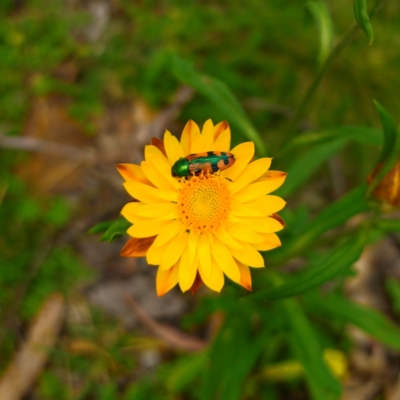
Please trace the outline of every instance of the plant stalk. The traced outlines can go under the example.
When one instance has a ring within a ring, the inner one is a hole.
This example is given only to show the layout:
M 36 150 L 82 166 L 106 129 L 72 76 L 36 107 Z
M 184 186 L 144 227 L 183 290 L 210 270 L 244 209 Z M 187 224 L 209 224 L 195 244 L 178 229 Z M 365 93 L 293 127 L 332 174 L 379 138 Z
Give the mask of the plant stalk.
M 307 90 L 301 102 L 297 108 L 293 117 L 289 123 L 289 125 L 284 137 L 284 141 L 290 141 L 295 134 L 300 120 L 303 116 L 322 79 L 329 68 L 347 45 L 352 41 L 359 31 L 359 25 L 355 22 L 351 24 L 351 25 L 334 47 L 329 55 L 321 66 Z

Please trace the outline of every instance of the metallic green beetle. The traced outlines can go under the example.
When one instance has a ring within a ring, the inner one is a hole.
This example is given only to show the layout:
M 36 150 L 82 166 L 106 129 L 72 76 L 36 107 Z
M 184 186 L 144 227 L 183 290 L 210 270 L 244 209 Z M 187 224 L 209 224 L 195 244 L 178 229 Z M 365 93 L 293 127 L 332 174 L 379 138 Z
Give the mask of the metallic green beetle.
M 176 161 L 171 170 L 172 176 L 177 177 L 187 177 L 191 175 L 198 175 L 205 172 L 214 173 L 220 170 L 225 170 L 234 164 L 235 158 L 233 154 L 226 152 L 210 151 L 208 152 L 191 154 Z

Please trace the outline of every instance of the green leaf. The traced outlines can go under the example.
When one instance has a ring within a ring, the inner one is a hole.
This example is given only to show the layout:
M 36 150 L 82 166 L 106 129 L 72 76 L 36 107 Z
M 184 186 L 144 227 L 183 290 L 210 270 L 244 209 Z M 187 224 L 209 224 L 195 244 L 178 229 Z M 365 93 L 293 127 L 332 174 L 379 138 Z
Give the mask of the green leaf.
M 162 397 L 158 395 L 157 390 L 157 385 L 155 385 L 154 379 L 151 379 L 151 377 L 146 376 L 140 380 L 135 380 L 126 390 L 122 397 L 115 397 L 124 400 L 146 400 L 150 399 L 153 400 L 157 400 L 166 399 L 165 395 Z M 86 397 L 81 399 L 84 400 Z
M 331 50 L 332 46 L 333 34 L 332 22 L 327 8 L 325 4 L 321 1 L 308 1 L 306 5 L 307 9 L 310 11 L 316 22 L 319 34 L 320 42 L 320 46 L 318 58 L 318 64 L 321 65 L 325 60 L 329 54 Z
M 379 312 L 369 307 L 357 304 L 339 295 L 332 295 L 325 297 L 315 295 L 309 296 L 310 305 L 313 309 L 323 314 L 325 318 L 330 317 L 338 318 L 344 321 L 355 325 L 377 339 L 382 343 L 396 350 L 400 350 L 400 328 L 393 323 L 385 316 Z
M 306 378 L 312 394 L 312 397 L 316 400 L 339 400 L 342 388 L 340 384 L 330 371 L 323 359 L 323 350 L 318 340 L 316 333 L 303 311 L 302 307 L 293 299 L 289 299 L 281 302 L 282 306 L 282 311 L 285 315 L 290 328 L 289 335 L 289 339 L 292 348 L 298 360 L 304 367 Z
M 377 229 L 386 232 L 400 232 L 400 220 L 398 219 L 385 219 L 381 218 L 383 219 L 377 219 L 372 221 L 372 226 Z
M 88 232 L 92 234 L 104 232 L 116 221 L 113 220 L 111 221 L 106 221 L 100 222 L 96 224 L 91 228 L 90 228 Z
M 224 325 L 213 342 L 208 353 L 208 360 L 207 367 L 203 371 L 203 380 L 199 398 L 203 400 L 221 399 L 228 400 L 240 400 L 243 389 L 245 379 L 252 367 L 253 367 L 258 356 L 264 347 L 269 327 L 265 326 L 264 330 L 253 332 L 251 315 L 246 306 L 241 313 L 238 307 L 236 312 L 227 319 Z
M 294 149 L 304 146 L 314 146 L 301 156 L 296 158 L 294 162 L 287 169 L 288 175 L 285 184 L 276 193 L 285 198 L 299 187 L 327 160 L 342 149 L 346 144 L 352 141 L 358 142 L 364 144 L 376 146 L 382 145 L 382 132 L 376 129 L 365 127 L 349 126 L 334 128 L 323 131 L 299 135 L 286 148 L 282 150 L 282 154 Z
M 380 130 L 373 128 L 361 126 L 340 126 L 342 127 L 333 128 L 318 132 L 306 133 L 297 136 L 285 150 L 286 151 L 292 148 L 303 146 L 318 145 L 316 144 L 326 143 L 342 139 L 349 141 L 353 141 L 368 145 L 381 146 L 383 142 L 382 132 Z
M 305 292 L 315 288 L 332 279 L 343 274 L 347 270 L 357 261 L 361 254 L 365 241 L 364 235 L 359 235 L 358 239 L 351 238 L 337 248 L 332 250 L 322 261 L 318 260 L 311 263 L 311 265 L 287 280 L 282 284 L 272 289 L 264 290 L 258 292 L 247 296 L 242 299 L 247 300 L 275 300 L 294 296 Z
M 354 0 L 353 7 L 355 19 L 361 28 L 365 33 L 369 41 L 369 45 L 371 45 L 373 41 L 373 32 L 372 27 L 367 11 L 366 0 Z
M 167 378 L 166 385 L 169 390 L 174 393 L 180 393 L 199 376 L 204 368 L 207 361 L 207 356 L 206 352 L 200 352 L 195 354 L 187 356 L 181 359 L 174 365 L 169 369 Z
M 390 296 L 392 301 L 391 303 L 393 306 L 393 308 L 397 314 L 398 315 L 400 315 L 400 282 L 397 280 L 393 278 L 388 278 L 390 279 L 386 279 L 385 284 L 387 290 Z
M 116 399 L 118 394 L 117 384 L 116 382 L 113 382 L 97 386 L 97 391 L 96 389 L 97 394 L 96 398 L 99 400 L 112 400 Z
M 369 206 L 365 198 L 365 186 L 363 185 L 350 192 L 327 207 L 304 229 L 303 233 L 270 255 L 270 260 L 277 262 L 281 262 L 301 253 L 306 249 L 322 235 L 331 229 L 344 224 L 347 220 L 353 216 L 369 209 Z
M 378 162 L 383 162 L 390 157 L 390 155 L 393 151 L 396 146 L 397 136 L 397 130 L 390 115 L 388 113 L 377 101 L 373 101 L 376 107 L 380 117 L 383 128 L 383 145 L 380 156 Z
M 391 117 L 388 113 L 379 103 L 375 101 L 376 106 L 383 126 L 383 146 L 377 164 L 381 164 L 381 167 L 374 177 L 368 188 L 367 194 L 371 194 L 374 189 L 385 176 L 396 164 L 400 157 L 400 141 L 398 137 L 398 133 Z
M 176 78 L 181 82 L 192 87 L 209 99 L 220 111 L 223 116 L 231 123 L 237 127 L 243 134 L 247 138 L 254 142 L 259 155 L 266 156 L 266 150 L 265 143 L 251 123 L 240 104 L 235 97 L 224 83 L 214 78 L 202 74 L 196 71 L 190 63 L 175 55 L 172 60 L 172 70 Z
M 287 169 L 288 175 L 285 184 L 276 193 L 283 197 L 286 197 L 305 182 L 321 165 L 325 161 L 340 150 L 344 146 L 346 141 L 343 138 L 329 143 L 324 143 L 316 146 L 312 149 L 296 159 Z
M 111 242 L 122 236 L 124 236 L 127 234 L 127 230 L 132 224 L 124 218 L 120 217 L 119 219 L 113 222 L 105 232 L 101 238 L 100 240 L 102 241 L 106 241 Z

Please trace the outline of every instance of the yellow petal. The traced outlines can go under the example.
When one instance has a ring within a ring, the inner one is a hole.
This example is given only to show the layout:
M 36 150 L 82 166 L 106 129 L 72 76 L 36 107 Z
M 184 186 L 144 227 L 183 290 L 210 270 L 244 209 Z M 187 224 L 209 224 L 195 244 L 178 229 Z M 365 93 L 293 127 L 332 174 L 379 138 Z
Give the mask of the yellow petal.
M 149 162 L 153 162 L 156 166 L 169 171 L 170 173 L 171 167 L 167 157 L 162 153 L 160 149 L 159 149 L 153 145 L 147 145 L 144 150 L 145 154 L 145 160 Z
M 128 193 L 134 198 L 142 202 L 147 203 L 158 203 L 163 201 L 172 202 L 177 202 L 178 196 L 178 192 L 174 191 L 160 190 L 160 189 L 137 182 L 133 182 L 129 181 L 124 183 L 124 186 Z
M 230 129 L 229 125 L 227 121 L 222 121 L 218 123 L 214 127 L 214 141 L 215 143 L 218 138 L 224 131 L 228 130 L 230 134 Z M 229 149 L 228 150 L 229 152 Z
M 267 251 L 278 247 L 281 246 L 281 242 L 278 236 L 274 233 L 269 233 L 271 234 L 263 234 L 265 240 L 261 243 L 254 244 L 254 248 L 259 251 Z
M 188 247 L 186 247 L 185 251 L 184 251 L 180 260 L 179 269 L 179 284 L 182 292 L 189 290 L 192 286 L 195 280 L 197 272 L 197 266 L 198 262 L 196 259 L 192 264 L 189 260 L 189 254 Z
M 198 126 L 193 120 L 189 120 L 186 125 L 182 133 L 181 140 L 181 145 L 183 149 L 185 156 L 194 153 L 193 148 L 193 143 L 198 141 L 198 139 L 200 135 L 200 130 Z
M 212 290 L 219 292 L 221 291 L 224 285 L 224 275 L 221 269 L 213 258 L 211 260 L 211 276 L 207 276 L 202 269 L 201 265 L 200 264 L 199 270 L 200 276 L 205 285 L 209 287 Z
M 234 195 L 236 200 L 242 202 L 247 202 L 272 192 L 282 184 L 285 178 L 285 176 L 279 180 L 261 180 L 251 184 L 247 186 Z
M 234 155 L 236 160 L 234 164 L 229 168 L 224 171 L 224 176 L 234 181 L 242 172 L 254 157 L 254 151 L 255 151 L 253 142 L 246 142 L 241 144 L 240 144 L 231 150 Z
M 284 226 L 277 220 L 271 217 L 262 217 L 256 218 L 248 217 L 244 217 L 240 220 L 251 229 L 257 232 L 266 233 L 270 233 L 277 232 L 283 229 Z
M 144 174 L 140 166 L 135 164 L 117 164 L 116 167 L 118 171 L 125 180 L 128 181 L 140 182 L 146 184 L 151 185 L 150 181 L 147 178 Z
M 188 234 L 185 230 L 178 235 L 173 238 L 169 243 L 168 241 L 167 247 L 165 251 L 162 256 L 162 260 L 160 266 L 161 269 L 165 270 L 170 268 L 176 263 L 177 263 L 186 247 L 188 242 Z
M 171 166 L 172 166 L 179 158 L 187 156 L 184 153 L 181 145 L 177 138 L 171 134 L 167 129 L 164 135 L 164 143 L 169 162 Z
M 216 151 L 229 152 L 230 148 L 231 134 L 230 129 L 228 128 L 219 135 L 211 149 L 211 150 Z
M 161 268 L 158 268 L 156 279 L 156 288 L 158 296 L 162 296 L 169 291 L 174 287 L 175 287 L 178 282 L 179 270 L 179 265 L 177 264 L 173 267 L 166 271 L 161 270 Z
M 138 203 L 129 203 L 122 209 L 124 210 L 129 207 L 129 211 L 140 217 L 151 218 L 164 219 L 165 215 L 168 215 L 176 211 L 176 204 L 171 202 L 166 202 L 164 203 L 156 203 L 152 204 Z M 133 207 L 132 204 L 139 204 L 140 207 Z M 125 218 L 129 220 L 128 217 Z
M 167 157 L 165 149 L 165 146 L 163 141 L 157 138 L 153 137 L 151 140 L 151 145 L 152 145 L 159 149 L 164 156 Z
M 238 261 L 237 262 L 238 266 L 241 274 L 240 285 L 244 287 L 246 289 L 250 291 L 252 291 L 252 281 L 251 274 L 249 268 L 249 267 Z
M 263 196 L 249 202 L 244 203 L 234 202 L 231 207 L 231 214 L 238 216 L 251 216 L 255 217 L 262 216 L 267 216 L 277 212 L 284 208 L 286 202 L 281 198 L 277 196 L 267 195 L 268 196 Z
M 234 258 L 240 262 L 251 267 L 259 268 L 264 267 L 264 260 L 260 253 L 250 244 L 246 243 L 243 243 L 243 249 L 239 250 L 239 249 L 228 248 Z
M 192 231 L 190 231 L 189 234 L 188 242 L 189 254 L 189 261 L 190 263 L 194 263 L 195 257 L 196 259 L 198 242 L 200 234 Z
M 138 210 L 143 206 L 143 203 L 137 202 L 130 202 L 125 205 L 121 211 L 121 215 L 122 215 L 130 222 L 134 224 L 142 221 L 146 220 L 146 218 L 137 214 Z
M 136 223 L 127 230 L 127 233 L 131 236 L 137 238 L 143 238 L 158 235 L 169 223 L 169 221 L 159 221 L 153 220 L 147 221 L 147 220 Z
M 150 247 L 153 243 L 156 237 L 152 237 L 139 239 L 131 237 L 122 249 L 120 253 L 121 257 L 144 257 Z
M 146 161 L 142 161 L 141 166 L 144 173 L 150 182 L 156 187 L 162 190 L 169 190 L 173 191 L 175 190 L 175 186 L 170 183 L 168 179 L 155 168 L 151 163 Z
M 284 228 L 286 225 L 286 224 L 282 217 L 276 213 L 274 213 L 270 215 L 270 217 L 276 219 Z
M 234 181 L 230 186 L 230 190 L 233 194 L 238 192 L 249 184 L 257 179 L 264 174 L 269 168 L 271 164 L 272 158 L 261 158 L 247 165 L 240 175 Z
M 217 237 L 214 237 L 214 245 L 212 250 L 212 254 L 214 259 L 217 263 L 223 272 L 233 281 L 239 283 L 240 281 L 240 272 L 238 267 L 236 263 L 228 249 L 224 243 L 220 241 Z
M 242 248 L 241 244 L 230 235 L 227 233 L 225 228 L 223 227 L 222 226 L 219 230 L 214 233 L 219 239 L 227 245 L 234 248 L 238 248 L 238 249 Z
M 171 166 L 168 160 L 157 147 L 151 145 L 145 147 L 145 158 L 147 163 L 157 170 L 160 175 L 166 180 L 168 181 L 171 186 L 177 190 L 179 190 L 181 186 L 178 181 L 172 177 L 171 170 Z
M 155 241 L 153 244 L 148 250 L 146 254 L 146 260 L 149 265 L 159 265 L 161 264 L 162 256 L 167 248 L 168 244 L 168 243 L 163 244 L 165 245 L 159 246 L 155 246 Z
M 285 172 L 280 171 L 268 170 L 264 175 L 259 178 L 256 182 L 263 181 L 268 181 L 269 185 L 268 184 L 270 192 L 271 192 L 279 188 L 284 182 L 288 174 Z
M 210 118 L 204 124 L 202 132 L 197 141 L 194 141 L 192 149 L 193 153 L 198 153 L 210 151 L 212 148 L 214 136 L 214 127 L 212 122 Z
M 238 222 L 234 222 L 226 221 L 225 226 L 227 233 L 231 236 L 238 241 L 242 242 L 255 243 L 260 243 L 264 240 L 263 236 L 257 233 L 253 229 L 249 229 L 245 224 Z
M 229 128 L 229 125 L 227 121 L 222 121 L 218 123 L 214 126 L 214 142 L 222 132 Z
M 198 258 L 199 258 L 200 267 L 206 276 L 211 276 L 211 253 L 209 235 L 207 234 L 201 234 L 199 237 L 197 249 Z
M 170 222 L 164 230 L 162 230 L 156 238 L 153 244 L 154 248 L 160 247 L 162 246 L 171 240 L 177 235 L 184 229 L 182 224 L 180 220 L 176 219 L 177 220 L 170 221 Z

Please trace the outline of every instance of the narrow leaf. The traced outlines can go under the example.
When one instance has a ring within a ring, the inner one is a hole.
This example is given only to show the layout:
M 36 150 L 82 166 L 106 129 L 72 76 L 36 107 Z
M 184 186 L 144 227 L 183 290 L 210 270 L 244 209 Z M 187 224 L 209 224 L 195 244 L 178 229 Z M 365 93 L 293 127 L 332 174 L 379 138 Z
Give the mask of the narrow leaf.
M 341 386 L 337 379 L 332 374 L 323 359 L 323 350 L 319 342 L 315 331 L 298 303 L 294 299 L 282 300 L 282 311 L 285 315 L 289 328 L 289 340 L 293 350 L 297 358 L 304 368 L 308 385 L 310 388 L 313 399 L 318 400 L 339 400 L 341 392 Z
M 107 231 L 107 229 L 116 221 L 104 221 L 96 224 L 91 228 L 90 228 L 88 232 L 92 234 L 99 233 Z
M 380 156 L 378 162 L 384 162 L 390 155 L 395 147 L 397 138 L 397 130 L 389 113 L 376 101 L 373 101 L 376 107 L 380 117 L 383 129 L 383 145 Z
M 286 249 L 282 248 L 275 251 L 268 258 L 275 262 L 281 262 L 301 253 L 306 249 L 322 235 L 331 229 L 342 225 L 351 217 L 369 209 L 368 205 L 365 198 L 365 186 L 360 186 L 336 201 L 327 207 L 304 229 L 303 233 L 286 244 Z
M 172 60 L 172 69 L 176 78 L 181 82 L 192 87 L 209 99 L 227 120 L 238 128 L 242 133 L 246 137 L 255 143 L 256 148 L 260 156 L 264 156 L 266 153 L 265 143 L 251 123 L 240 104 L 235 97 L 224 83 L 214 78 L 202 74 L 196 71 L 190 63 L 176 56 Z
M 202 370 L 205 368 L 207 361 L 207 354 L 204 352 L 200 352 L 194 354 L 188 355 L 182 358 L 175 364 L 170 367 L 168 371 L 168 375 L 166 383 L 167 387 L 171 392 L 176 393 L 180 393 L 186 388 L 200 375 Z
M 203 380 L 200 392 L 198 397 L 202 400 L 222 399 L 227 400 L 240 400 L 243 389 L 245 379 L 249 372 L 253 367 L 258 356 L 265 346 L 265 338 L 268 333 L 268 325 L 256 335 L 253 331 L 252 327 L 251 316 L 246 308 L 247 315 L 242 311 L 237 312 L 229 317 L 213 342 L 208 352 L 207 368 L 203 368 Z
M 377 339 L 384 344 L 396 350 L 400 350 L 400 328 L 393 323 L 385 316 L 378 311 L 363 305 L 357 304 L 339 295 L 330 295 L 325 298 L 317 295 L 309 296 L 310 304 L 312 308 L 325 315 L 340 319 L 344 321 L 355 325 Z
M 383 146 L 377 164 L 380 165 L 380 168 L 371 181 L 368 188 L 367 194 L 371 194 L 372 192 L 390 170 L 393 168 L 400 157 L 400 141 L 397 130 L 390 115 L 388 113 L 379 103 L 375 101 L 375 104 L 379 114 L 383 128 Z
M 400 282 L 396 279 L 392 278 L 388 278 L 387 280 L 386 278 L 385 285 L 387 290 L 391 298 L 391 303 L 394 310 L 397 314 L 399 317 L 400 313 Z
M 369 41 L 369 45 L 371 45 L 373 41 L 373 32 L 372 27 L 367 11 L 366 0 L 354 0 L 353 7 L 355 19 L 361 28 L 365 33 Z
M 328 129 L 318 132 L 305 133 L 295 137 L 289 146 L 284 151 L 297 147 L 315 145 L 325 143 L 329 143 L 340 139 L 357 142 L 363 144 L 375 146 L 381 146 L 383 142 L 382 132 L 380 130 L 373 128 L 361 126 L 342 126 L 339 127 Z
M 283 197 L 286 197 L 305 182 L 313 173 L 317 171 L 323 162 L 327 160 L 340 150 L 345 144 L 345 140 L 343 139 L 342 139 L 318 145 L 298 158 L 287 168 L 288 176 L 283 186 L 276 193 Z
M 246 300 L 275 300 L 294 296 L 305 292 L 320 286 L 324 283 L 331 280 L 336 277 L 341 275 L 353 265 L 357 261 L 361 254 L 364 244 L 364 238 L 360 235 L 357 241 L 353 238 L 349 239 L 343 244 L 329 253 L 322 261 L 315 261 L 301 272 L 290 278 L 282 284 L 272 289 L 263 290 L 243 298 Z
M 127 234 L 127 230 L 132 224 L 125 219 L 125 218 L 122 217 L 117 220 L 113 222 L 105 232 L 103 235 L 100 240 L 103 241 L 107 241 L 111 242 L 122 236 L 123 236 Z
M 318 65 L 322 64 L 330 53 L 332 46 L 333 33 L 332 22 L 327 8 L 325 4 L 321 1 L 308 1 L 306 5 L 307 8 L 311 13 L 316 23 L 318 29 L 320 42 L 320 46 L 318 58 Z
M 400 232 L 400 220 L 398 219 L 387 219 L 381 218 L 383 219 L 379 219 L 372 221 L 372 223 L 373 227 L 379 230 L 386 232 Z

